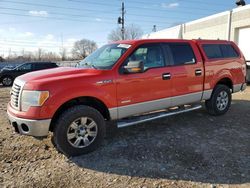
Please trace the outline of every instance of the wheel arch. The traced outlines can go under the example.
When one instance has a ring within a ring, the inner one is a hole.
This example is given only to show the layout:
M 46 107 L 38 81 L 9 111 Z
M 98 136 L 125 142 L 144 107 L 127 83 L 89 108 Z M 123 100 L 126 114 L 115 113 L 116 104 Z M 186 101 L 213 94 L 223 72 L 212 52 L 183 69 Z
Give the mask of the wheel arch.
M 53 116 L 51 121 L 49 130 L 52 131 L 53 131 L 55 124 L 56 121 L 61 114 L 68 109 L 74 106 L 79 105 L 85 105 L 94 108 L 100 112 L 104 118 L 106 120 L 110 120 L 110 114 L 107 106 L 102 101 L 97 98 L 93 97 L 85 96 L 83 97 L 77 97 L 69 100 L 63 103 L 56 111 Z
M 219 84 L 228 86 L 232 91 L 233 89 L 233 81 L 228 77 L 224 77 L 222 78 L 218 81 L 216 83 L 214 86 L 214 89 L 218 84 L 219 86 Z

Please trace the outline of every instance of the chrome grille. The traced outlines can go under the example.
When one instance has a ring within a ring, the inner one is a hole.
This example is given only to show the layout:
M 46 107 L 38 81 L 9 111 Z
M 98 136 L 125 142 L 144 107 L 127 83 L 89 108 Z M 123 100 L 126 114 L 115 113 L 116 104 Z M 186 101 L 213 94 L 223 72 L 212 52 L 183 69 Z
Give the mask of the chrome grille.
M 11 106 L 16 109 L 19 109 L 19 98 L 21 91 L 21 86 L 15 83 L 14 83 L 12 87 L 11 96 Z

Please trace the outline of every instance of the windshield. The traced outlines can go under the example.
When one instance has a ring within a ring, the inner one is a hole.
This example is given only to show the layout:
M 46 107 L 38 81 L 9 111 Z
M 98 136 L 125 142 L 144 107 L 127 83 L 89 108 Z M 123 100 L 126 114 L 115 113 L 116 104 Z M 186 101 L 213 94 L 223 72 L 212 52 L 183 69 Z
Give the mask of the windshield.
M 98 49 L 93 53 L 88 56 L 83 60 L 79 63 L 77 67 L 84 68 L 106 69 L 111 69 L 113 66 L 118 60 L 127 50 L 132 45 L 126 44 L 108 44 L 110 45 L 106 45 Z

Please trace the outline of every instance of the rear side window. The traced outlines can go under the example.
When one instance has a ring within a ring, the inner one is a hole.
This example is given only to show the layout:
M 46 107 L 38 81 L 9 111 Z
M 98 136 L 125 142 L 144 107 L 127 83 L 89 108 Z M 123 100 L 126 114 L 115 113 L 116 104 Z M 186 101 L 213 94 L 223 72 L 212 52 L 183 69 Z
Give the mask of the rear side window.
M 202 47 L 208 59 L 225 58 L 232 58 L 239 57 L 239 55 L 233 47 L 229 44 L 203 44 Z
M 203 49 L 204 50 L 207 57 L 209 59 L 221 58 L 223 57 L 222 52 L 219 45 L 215 44 L 204 44 L 206 45 L 202 45 Z
M 222 52 L 224 58 L 228 58 L 239 57 L 239 55 L 236 51 L 230 44 L 225 44 L 227 45 L 220 45 Z
M 195 63 L 195 56 L 191 47 L 188 43 L 177 43 L 171 44 L 172 43 L 168 44 L 170 49 L 171 50 L 174 62 L 174 65 L 178 65 L 191 64 Z

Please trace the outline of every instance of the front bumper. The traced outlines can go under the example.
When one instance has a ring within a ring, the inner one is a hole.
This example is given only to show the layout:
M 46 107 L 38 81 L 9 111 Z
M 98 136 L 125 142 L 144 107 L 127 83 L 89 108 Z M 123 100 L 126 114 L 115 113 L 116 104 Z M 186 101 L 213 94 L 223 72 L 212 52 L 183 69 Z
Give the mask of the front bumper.
M 43 137 L 48 135 L 51 119 L 42 120 L 38 120 L 26 119 L 19 118 L 13 115 L 9 112 L 7 111 L 8 116 L 10 123 L 15 129 L 15 131 L 23 135 L 28 135 L 36 137 Z
M 240 92 L 240 91 L 244 91 L 246 89 L 247 85 L 246 83 L 241 83 L 243 84 L 237 84 L 233 86 L 233 93 Z
M 243 85 L 242 83 L 241 90 L 242 91 L 246 90 L 247 86 L 247 83 L 244 83 Z

